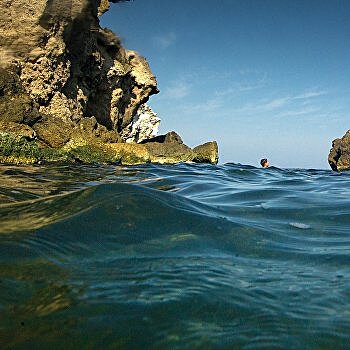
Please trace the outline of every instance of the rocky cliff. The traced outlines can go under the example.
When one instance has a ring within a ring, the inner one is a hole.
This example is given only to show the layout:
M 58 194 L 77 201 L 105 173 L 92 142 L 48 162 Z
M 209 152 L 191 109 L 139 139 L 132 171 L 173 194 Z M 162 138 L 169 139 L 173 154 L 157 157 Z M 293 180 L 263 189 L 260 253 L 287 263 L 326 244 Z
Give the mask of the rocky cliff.
M 336 171 L 350 170 L 350 131 L 349 129 L 342 138 L 338 138 L 333 141 L 331 150 L 328 157 L 328 161 L 332 169 Z
M 123 0 L 41 0 L 26 2 L 19 0 L 0 0 L 0 161 L 33 162 L 43 160 L 120 161 L 127 158 L 129 163 L 149 161 L 157 161 L 150 148 L 135 143 L 154 137 L 160 121 L 146 104 L 150 96 L 158 92 L 156 79 L 145 59 L 137 53 L 123 48 L 118 37 L 108 29 L 101 28 L 99 24 L 99 16 L 109 9 L 110 2 L 117 3 Z M 209 154 L 200 161 L 210 162 L 213 158 L 217 159 L 217 155 Z M 193 161 L 199 159 L 193 150 Z M 182 148 L 182 142 L 177 145 Z M 188 160 L 188 153 L 184 159 Z

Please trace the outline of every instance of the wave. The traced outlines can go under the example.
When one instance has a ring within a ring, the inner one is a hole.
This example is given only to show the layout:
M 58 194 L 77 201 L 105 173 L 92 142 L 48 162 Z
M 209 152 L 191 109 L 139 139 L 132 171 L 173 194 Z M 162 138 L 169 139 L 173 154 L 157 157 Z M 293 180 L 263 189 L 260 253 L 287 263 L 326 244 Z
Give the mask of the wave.
M 67 348 L 172 348 L 177 349 L 228 348 L 243 348 L 248 349 L 346 347 L 350 326 L 348 315 L 348 290 L 350 237 L 348 228 L 350 222 L 349 175 L 320 170 L 286 169 L 261 169 L 235 164 L 217 166 L 182 164 L 174 166 L 147 165 L 134 167 L 97 166 L 93 167 L 2 167 L 0 173 L 4 180 L 0 192 L 0 267 L 1 299 L 0 335 L 8 347 L 33 347 L 62 346 L 63 338 L 72 339 Z

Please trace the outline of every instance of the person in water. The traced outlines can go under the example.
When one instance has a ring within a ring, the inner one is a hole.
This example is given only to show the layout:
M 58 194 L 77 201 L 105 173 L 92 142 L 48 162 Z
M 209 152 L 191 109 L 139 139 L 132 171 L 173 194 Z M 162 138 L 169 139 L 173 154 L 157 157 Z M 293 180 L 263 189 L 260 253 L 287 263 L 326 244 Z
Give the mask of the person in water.
M 263 159 L 261 159 L 260 163 L 263 168 L 268 168 L 270 165 L 267 159 L 265 158 Z

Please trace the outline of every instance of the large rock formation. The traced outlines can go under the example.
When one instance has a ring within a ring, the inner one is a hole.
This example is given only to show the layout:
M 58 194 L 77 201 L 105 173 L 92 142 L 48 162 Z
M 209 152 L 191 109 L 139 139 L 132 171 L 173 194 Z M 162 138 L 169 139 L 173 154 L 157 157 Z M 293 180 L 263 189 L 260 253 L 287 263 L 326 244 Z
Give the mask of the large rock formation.
M 100 28 L 98 16 L 107 11 L 111 2 L 116 3 L 124 0 L 41 0 L 26 2 L 19 0 L 0 0 L 0 137 L 6 137 L 0 143 L 0 156 L 2 161 L 44 159 L 48 157 L 52 160 L 65 158 L 86 161 L 90 159 L 86 153 L 96 151 L 96 157 L 92 157 L 93 161 L 99 160 L 98 155 L 109 154 L 100 161 L 121 161 L 123 152 L 140 149 L 141 155 L 137 160 L 157 161 L 157 157 L 144 156 L 147 146 L 122 146 L 113 144 L 127 142 L 139 142 L 154 136 L 159 122 L 145 104 L 150 96 L 158 92 L 156 79 L 150 69 L 146 60 L 137 53 L 123 48 L 118 37 L 109 30 Z M 18 154 L 23 149 L 36 149 L 34 158 L 28 157 L 26 152 L 17 157 L 9 151 L 12 146 Z M 183 158 L 175 156 L 178 161 L 197 160 L 195 156 L 190 160 L 186 151 Z M 30 140 L 22 135 L 24 130 L 34 137 Z M 79 156 L 80 152 L 72 151 L 84 147 L 83 157 Z M 67 157 L 62 156 L 64 152 L 70 152 Z M 46 156 L 39 156 L 42 149 Z M 59 152 L 47 152 L 48 148 Z M 7 153 L 2 152 L 5 147 Z
M 332 145 L 332 149 L 331 149 L 328 157 L 328 161 L 332 169 L 336 171 L 350 170 L 350 131 L 349 129 L 342 138 L 338 138 L 333 141 Z

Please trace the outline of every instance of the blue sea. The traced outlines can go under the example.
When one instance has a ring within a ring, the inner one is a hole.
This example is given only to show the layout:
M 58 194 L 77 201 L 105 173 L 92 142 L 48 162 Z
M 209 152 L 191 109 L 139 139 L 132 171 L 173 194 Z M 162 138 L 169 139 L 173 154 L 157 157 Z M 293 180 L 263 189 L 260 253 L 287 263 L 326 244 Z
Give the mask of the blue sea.
M 329 170 L 260 168 L 231 163 L 217 166 L 196 164 L 124 166 L 44 165 L 40 166 L 0 166 L 0 349 L 192 349 L 350 349 L 350 173 L 335 173 Z

